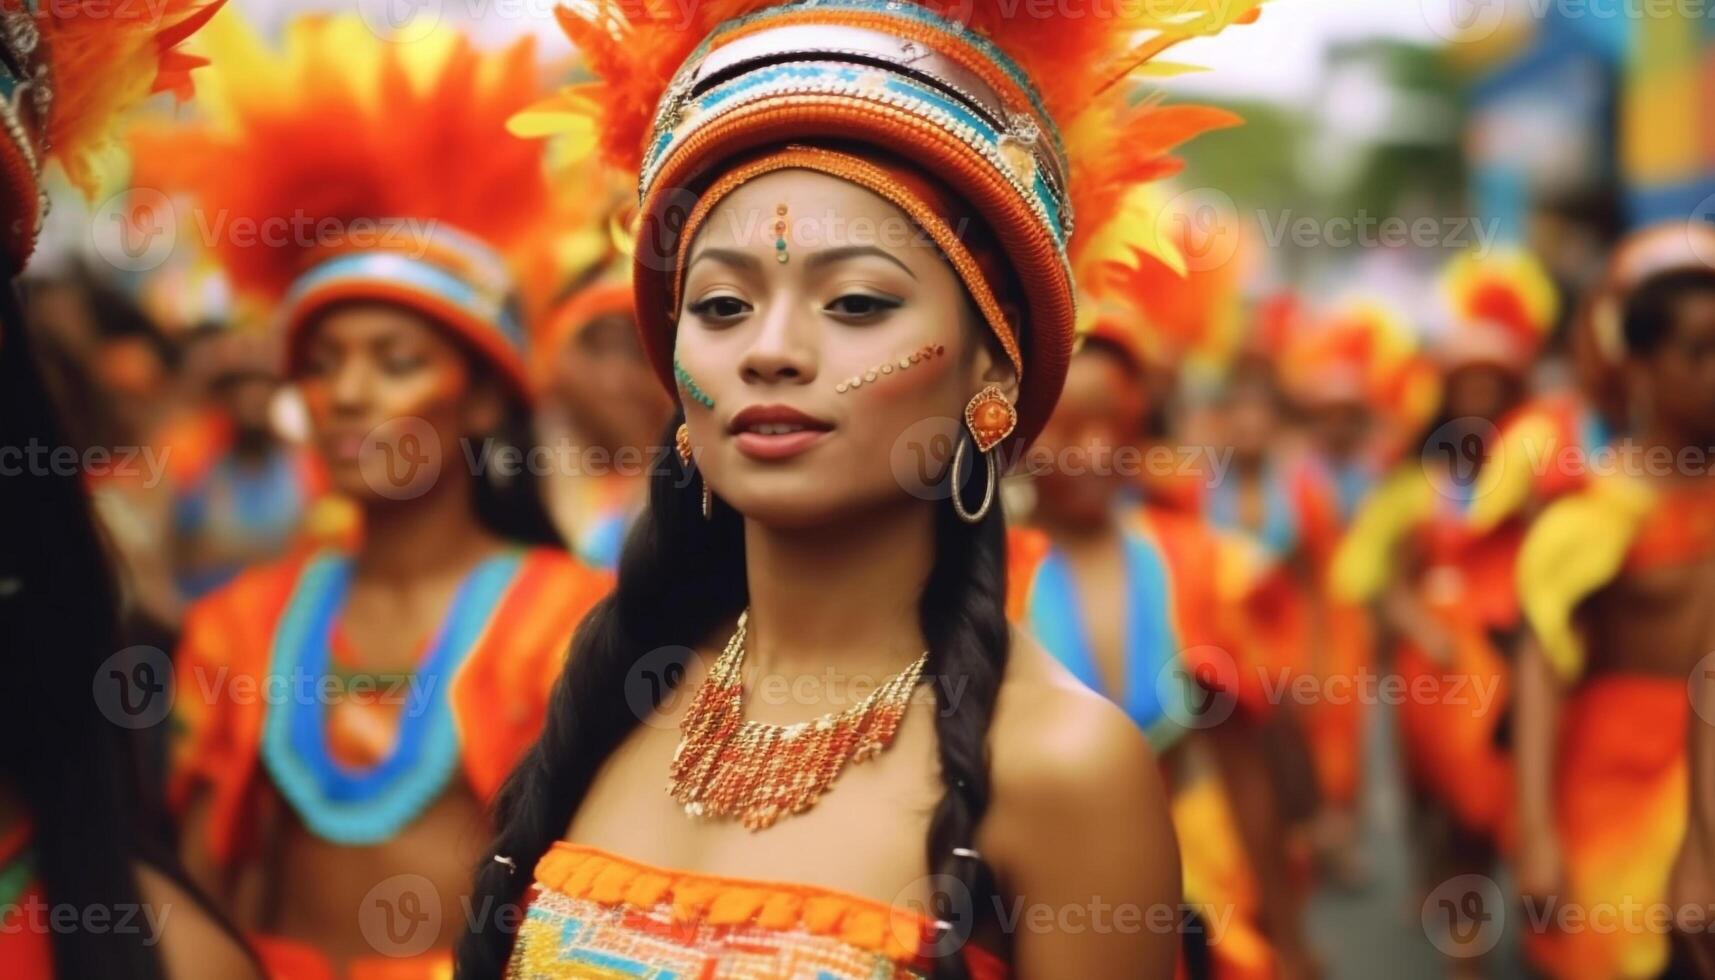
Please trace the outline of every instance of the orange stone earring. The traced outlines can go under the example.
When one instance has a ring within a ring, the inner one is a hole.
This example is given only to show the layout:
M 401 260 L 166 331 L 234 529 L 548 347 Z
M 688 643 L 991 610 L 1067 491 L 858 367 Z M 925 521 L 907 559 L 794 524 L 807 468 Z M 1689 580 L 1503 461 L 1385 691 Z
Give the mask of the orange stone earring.
M 988 473 L 981 505 L 974 511 L 966 510 L 961 493 L 963 480 L 961 476 L 966 449 L 966 440 L 959 440 L 953 461 L 951 495 L 956 514 L 967 523 L 978 523 L 986 516 L 994 500 L 998 483 L 998 470 L 992 450 L 1015 430 L 1018 419 L 1017 411 L 997 386 L 991 384 L 984 387 L 968 402 L 964 414 L 966 426 L 978 451 L 983 457 Z

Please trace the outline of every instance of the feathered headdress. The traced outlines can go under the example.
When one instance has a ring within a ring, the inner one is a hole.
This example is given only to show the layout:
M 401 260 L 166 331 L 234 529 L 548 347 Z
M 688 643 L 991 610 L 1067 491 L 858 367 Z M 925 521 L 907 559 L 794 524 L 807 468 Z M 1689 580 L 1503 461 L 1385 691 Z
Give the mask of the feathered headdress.
M 45 4 L 7 0 L 0 4 L 0 78 L 6 97 L 0 104 L 8 139 L 0 140 L 0 180 L 4 180 L 3 224 L 6 254 L 14 270 L 28 260 L 48 204 L 39 184 L 46 161 L 56 160 L 74 186 L 89 198 L 97 193 L 103 173 L 103 159 L 114 144 L 112 129 L 122 114 L 154 93 L 166 91 L 183 100 L 192 94 L 191 70 L 205 63 L 176 49 L 220 8 L 222 0 L 166 0 L 153 4 L 129 5 L 103 0 L 58 0 Z
M 495 54 L 482 52 L 450 28 L 405 44 L 381 39 L 356 16 L 305 16 L 288 24 L 282 48 L 272 51 L 235 12 L 215 19 L 200 40 L 216 59 L 200 103 L 206 117 L 194 124 L 138 133 L 140 163 L 136 185 L 189 194 L 213 249 L 239 291 L 284 300 L 286 325 L 293 330 L 330 302 L 361 297 L 411 305 L 459 333 L 525 389 L 515 281 L 503 255 L 532 236 L 547 207 L 542 146 L 508 138 L 505 121 L 539 97 L 533 47 L 528 38 Z
M 1305 404 L 1355 403 L 1373 410 L 1399 432 L 1412 429 L 1426 421 L 1437 405 L 1438 387 L 1434 373 L 1423 359 L 1413 331 L 1398 311 L 1381 299 L 1364 298 L 1347 301 L 1330 314 L 1294 337 L 1285 350 L 1281 372 L 1289 393 Z
M 1144 70 L 1167 75 L 1176 67 L 1149 63 L 1173 44 L 1252 18 L 1261 0 L 1153 0 L 1073 13 L 991 0 L 719 0 L 687 6 L 658 0 L 573 0 L 558 16 L 599 81 L 571 88 L 517 120 L 516 131 L 530 136 L 563 133 L 598 142 L 608 160 L 639 175 L 639 242 L 634 274 L 640 328 L 663 383 L 672 386 L 671 351 L 681 253 L 710 203 L 743 180 L 784 166 L 816 170 L 851 181 L 889 200 L 925 228 L 948 257 L 1020 375 L 1018 440 L 1029 441 L 1059 395 L 1075 325 L 1072 232 L 1076 213 L 1111 214 L 1128 186 L 1173 171 L 1168 150 L 1197 132 L 1232 121 L 1217 112 L 1131 102 L 1120 82 Z M 943 201 L 925 202 L 922 175 L 946 188 L 993 229 L 997 254 L 981 253 L 944 230 Z M 1015 337 L 996 296 L 1016 291 L 1025 315 L 1023 334 Z M 996 265 L 1009 267 L 1011 283 L 990 281 Z
M 530 335 L 532 369 L 539 385 L 546 382 L 568 341 L 584 327 L 609 314 L 631 315 L 629 218 L 636 207 L 621 176 L 601 163 L 590 143 L 559 141 L 549 145 L 548 201 L 533 232 L 518 250 L 517 267 Z
M 1555 322 L 1559 306 L 1557 288 L 1539 261 L 1522 251 L 1508 251 L 1484 256 L 1469 252 L 1454 259 L 1443 273 L 1443 289 L 1453 317 L 1452 328 L 1442 347 L 1442 360 L 1449 365 L 1484 362 L 1520 372 L 1528 368 Z
M 1247 263 L 1239 227 L 1192 221 L 1190 215 L 1159 208 L 1152 187 L 1135 186 L 1121 198 L 1119 209 L 1094 229 L 1082 258 L 1080 282 L 1087 298 L 1101 313 L 1091 329 L 1102 333 L 1123 327 L 1130 335 L 1128 342 L 1134 352 L 1143 351 L 1152 363 L 1175 369 L 1189 361 L 1220 362 L 1234 343 L 1242 322 L 1241 285 Z M 1114 306 L 1130 314 L 1116 319 Z

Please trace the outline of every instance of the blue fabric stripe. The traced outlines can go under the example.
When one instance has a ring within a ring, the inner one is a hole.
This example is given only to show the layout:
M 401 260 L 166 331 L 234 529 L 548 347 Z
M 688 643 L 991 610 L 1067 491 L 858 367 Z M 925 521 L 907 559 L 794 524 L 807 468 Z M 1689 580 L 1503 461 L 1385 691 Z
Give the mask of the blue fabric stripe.
M 1148 732 L 1158 748 L 1165 748 L 1183 731 L 1177 721 L 1185 717 L 1186 694 L 1175 684 L 1163 685 L 1159 679 L 1179 654 L 1180 639 L 1171 609 L 1172 595 L 1169 568 L 1153 541 L 1128 529 L 1122 536 L 1126 599 L 1124 691 L 1115 692 L 1104 689 L 1069 564 L 1059 549 L 1051 549 L 1036 568 L 1027 589 L 1026 618 L 1031 634 L 1083 684 L 1115 701 L 1139 727 Z
M 401 714 L 395 749 L 385 760 L 366 770 L 355 770 L 332 759 L 326 739 L 327 706 L 318 692 L 329 668 L 332 630 L 349 590 L 352 564 L 347 556 L 323 555 L 306 565 L 277 630 L 269 672 L 285 682 L 288 695 L 282 703 L 268 705 L 262 747 L 264 761 L 280 789 L 310 830 L 329 841 L 352 845 L 375 843 L 395 835 L 441 792 L 459 765 L 459 739 L 450 699 L 450 685 L 481 636 L 523 561 L 522 551 L 511 551 L 478 564 L 461 584 L 425 658 L 412 677 L 411 694 L 425 697 L 424 703 L 408 702 Z

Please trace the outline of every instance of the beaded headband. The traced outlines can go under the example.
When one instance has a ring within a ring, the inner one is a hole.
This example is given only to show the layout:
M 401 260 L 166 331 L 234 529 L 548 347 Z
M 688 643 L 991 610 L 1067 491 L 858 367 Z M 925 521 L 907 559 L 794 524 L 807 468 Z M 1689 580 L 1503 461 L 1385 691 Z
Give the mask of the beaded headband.
M 515 393 L 528 400 L 531 392 L 525 369 L 525 338 L 510 277 L 501 256 L 473 237 L 440 226 L 429 235 L 395 248 L 343 252 L 317 263 L 295 282 L 284 300 L 283 312 L 290 350 L 297 353 L 305 329 L 324 311 L 343 302 L 375 301 L 396 304 L 421 313 L 457 335 L 496 368 Z

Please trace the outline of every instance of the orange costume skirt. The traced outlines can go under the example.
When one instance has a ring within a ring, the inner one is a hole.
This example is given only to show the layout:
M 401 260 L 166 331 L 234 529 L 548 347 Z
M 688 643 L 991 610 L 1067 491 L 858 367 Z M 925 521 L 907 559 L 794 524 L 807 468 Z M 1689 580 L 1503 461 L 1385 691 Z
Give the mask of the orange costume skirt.
M 1513 760 L 1495 742 L 1496 731 L 1509 696 L 1510 675 L 1505 662 L 1481 629 L 1457 630 L 1452 659 L 1446 666 L 1437 663 L 1411 643 L 1400 643 L 1396 656 L 1396 672 L 1404 692 L 1398 714 L 1402 745 L 1411 777 L 1417 788 L 1444 807 L 1462 831 L 1496 841 L 1505 849 L 1513 838 Z
M 1535 966 L 1559 980 L 1608 980 L 1655 977 L 1668 966 L 1670 912 L 1666 897 L 1671 870 L 1685 832 L 1687 800 L 1686 738 L 1688 699 L 1684 680 L 1668 677 L 1612 674 L 1590 677 L 1573 692 L 1564 706 L 1555 776 L 1555 807 L 1558 836 L 1564 857 L 1564 893 L 1539 909 L 1526 909 L 1526 951 Z

